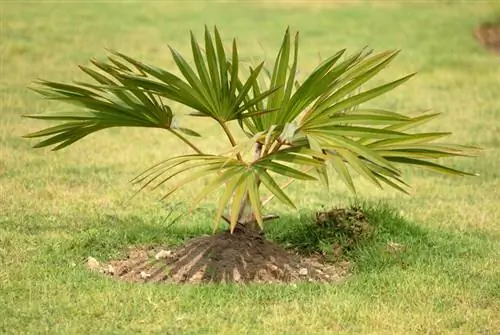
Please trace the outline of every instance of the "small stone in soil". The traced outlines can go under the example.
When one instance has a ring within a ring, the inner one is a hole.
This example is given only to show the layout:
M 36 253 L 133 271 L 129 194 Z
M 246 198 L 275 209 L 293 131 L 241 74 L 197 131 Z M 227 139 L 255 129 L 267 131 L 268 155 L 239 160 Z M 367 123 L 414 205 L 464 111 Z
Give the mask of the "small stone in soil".
M 241 278 L 241 274 L 239 273 L 238 269 L 234 268 L 233 271 L 233 280 L 236 282 L 240 282 Z
M 173 252 L 169 250 L 160 250 L 155 256 L 155 258 L 156 260 L 165 259 L 172 256 Z
M 285 270 L 289 273 L 293 273 L 294 270 L 293 269 L 289 264 L 284 264 L 284 266 Z
M 301 268 L 299 271 L 299 275 L 303 276 L 307 276 L 308 272 L 307 268 Z
M 106 270 L 107 273 L 111 275 L 114 275 L 116 271 L 115 272 L 115 268 L 111 265 L 108 265 L 107 269 Z
M 87 260 L 87 267 L 91 270 L 98 270 L 100 266 L 100 264 L 94 257 L 90 257 L 90 255 Z
M 147 273 L 143 271 L 140 272 L 141 279 L 146 279 L 152 276 L 150 275 L 152 274 Z

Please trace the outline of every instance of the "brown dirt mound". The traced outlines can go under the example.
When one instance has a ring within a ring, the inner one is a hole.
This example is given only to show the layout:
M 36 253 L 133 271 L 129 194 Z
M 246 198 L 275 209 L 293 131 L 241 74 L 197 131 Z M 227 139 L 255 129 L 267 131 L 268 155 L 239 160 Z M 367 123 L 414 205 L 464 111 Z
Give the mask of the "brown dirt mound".
M 235 282 L 239 283 L 256 282 L 262 283 L 308 281 L 333 282 L 344 278 L 348 273 L 349 264 L 345 262 L 333 265 L 322 262 L 321 257 L 313 257 L 305 258 L 284 249 L 280 246 L 267 240 L 260 234 L 236 231 L 232 234 L 225 232 L 210 236 L 204 236 L 190 240 L 185 245 L 174 251 L 163 248 L 146 247 L 131 249 L 126 258 L 121 260 L 115 260 L 103 265 L 99 264 L 92 258 L 93 268 L 118 279 L 139 282 L 201 283 L 219 282 Z
M 500 23 L 496 24 L 484 24 L 478 27 L 475 31 L 475 36 L 478 41 L 486 48 L 500 54 Z

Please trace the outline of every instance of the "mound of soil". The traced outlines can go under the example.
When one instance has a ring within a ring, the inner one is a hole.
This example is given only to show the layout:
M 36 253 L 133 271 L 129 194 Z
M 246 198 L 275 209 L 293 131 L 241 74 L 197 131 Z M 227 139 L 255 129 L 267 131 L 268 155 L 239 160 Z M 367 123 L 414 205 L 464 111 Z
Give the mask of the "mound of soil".
M 484 24 L 478 27 L 475 31 L 475 36 L 480 43 L 486 48 L 500 54 L 500 23 L 496 24 Z
M 267 240 L 259 233 L 236 231 L 232 234 L 225 232 L 210 236 L 204 236 L 193 239 L 173 252 L 165 248 L 132 248 L 125 259 L 112 261 L 102 265 L 92 259 L 93 268 L 114 278 L 138 282 L 202 283 L 220 282 L 234 282 L 238 283 L 257 282 L 266 283 L 308 281 L 333 282 L 344 278 L 348 273 L 349 264 L 345 262 L 333 265 L 323 262 L 321 257 L 304 257 L 284 249 L 279 245 Z

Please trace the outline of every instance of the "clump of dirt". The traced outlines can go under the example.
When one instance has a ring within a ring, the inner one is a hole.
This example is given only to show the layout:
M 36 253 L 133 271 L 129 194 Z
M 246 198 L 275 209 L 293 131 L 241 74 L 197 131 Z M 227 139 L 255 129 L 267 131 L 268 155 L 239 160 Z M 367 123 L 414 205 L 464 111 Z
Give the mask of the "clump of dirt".
M 345 253 L 352 250 L 371 237 L 375 231 L 374 227 L 370 224 L 361 208 L 356 207 L 335 209 L 316 213 L 315 230 L 315 235 L 320 238 L 320 245 L 322 253 L 329 258 L 342 259 Z
M 320 229 L 331 231 L 336 237 L 342 237 L 346 247 L 354 246 L 358 243 L 370 237 L 374 231 L 374 227 L 370 225 L 363 211 L 357 207 L 350 208 L 333 209 L 329 211 L 316 213 L 316 223 Z
M 138 282 L 195 283 L 226 282 L 246 283 L 250 282 L 265 283 L 306 281 L 333 282 L 343 278 L 348 274 L 349 266 L 346 262 L 339 264 L 330 264 L 323 262 L 322 257 L 304 257 L 284 249 L 277 244 L 267 240 L 261 234 L 250 232 L 236 231 L 232 234 L 225 232 L 210 236 L 204 236 L 193 239 L 174 251 L 159 247 L 145 247 L 131 249 L 125 259 L 117 260 L 96 267 L 92 258 L 93 269 L 119 279 Z
M 474 34 L 477 40 L 486 48 L 500 54 L 500 23 L 486 23 L 481 25 L 476 29 Z

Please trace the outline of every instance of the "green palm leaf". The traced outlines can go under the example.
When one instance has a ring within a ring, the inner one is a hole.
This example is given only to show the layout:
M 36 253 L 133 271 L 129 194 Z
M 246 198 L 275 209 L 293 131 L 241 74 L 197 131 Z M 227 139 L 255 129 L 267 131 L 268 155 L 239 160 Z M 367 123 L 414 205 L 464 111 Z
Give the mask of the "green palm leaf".
M 140 127 L 159 128 L 174 131 L 172 124 L 174 116 L 172 110 L 153 95 L 144 93 L 136 88 L 129 86 L 111 86 L 105 89 L 90 89 L 81 85 L 63 84 L 45 81 L 38 82 L 43 88 L 36 91 L 51 99 L 66 101 L 84 107 L 86 110 L 70 111 L 24 116 L 31 118 L 52 121 L 64 121 L 65 123 L 25 135 L 26 138 L 51 137 L 39 143 L 34 147 L 43 147 L 57 144 L 53 150 L 60 149 L 90 134 L 103 129 L 115 127 Z M 125 90 L 129 95 L 124 95 Z M 196 134 L 193 130 L 190 134 Z
M 234 37 L 230 49 L 226 51 L 219 31 L 215 26 L 213 33 L 205 26 L 202 44 L 190 33 L 191 60 L 169 45 L 172 59 L 177 70 L 169 70 L 148 64 L 116 51 L 111 51 L 107 61 L 91 60 L 91 66 L 79 66 L 91 82 L 62 83 L 39 80 L 34 90 L 46 98 L 76 105 L 76 109 L 27 116 L 36 119 L 57 122 L 57 124 L 29 134 L 24 137 L 42 139 L 35 147 L 53 146 L 54 150 L 61 149 L 95 132 L 112 127 L 135 127 L 164 129 L 190 147 L 195 153 L 170 157 L 150 167 L 132 180 L 140 190 L 168 187 L 163 198 L 167 198 L 190 183 L 207 177 L 208 182 L 193 198 L 193 208 L 210 195 L 222 192 L 217 202 L 215 227 L 222 216 L 229 222 L 231 232 L 238 225 L 256 221 L 261 227 L 266 218 L 263 213 L 261 194 L 263 188 L 285 205 L 295 207 L 284 189 L 294 181 L 320 181 L 328 187 L 331 172 L 335 173 L 351 192 L 356 192 L 354 175 L 359 175 L 379 187 L 388 186 L 407 194 L 409 187 L 403 179 L 400 166 L 412 166 L 457 176 L 473 175 L 438 163 L 440 158 L 478 155 L 479 148 L 438 142 L 451 133 L 441 132 L 420 132 L 416 129 L 436 118 L 438 113 L 422 113 L 412 117 L 388 110 L 365 107 L 364 104 L 388 93 L 412 78 L 412 74 L 366 89 L 362 89 L 392 63 L 400 51 L 373 52 L 368 47 L 346 57 L 346 50 L 341 50 L 328 58 L 302 79 L 298 77 L 299 34 L 286 30 L 273 63 L 268 67 L 264 61 L 242 70 L 242 60 Z M 189 114 L 204 122 L 207 118 L 216 121 L 223 137 L 231 144 L 223 153 L 205 154 L 189 138 L 201 136 L 195 131 L 177 124 L 171 101 L 190 109 Z M 242 134 L 235 133 L 231 123 L 241 126 Z M 280 186 L 275 179 L 287 178 L 286 184 Z

